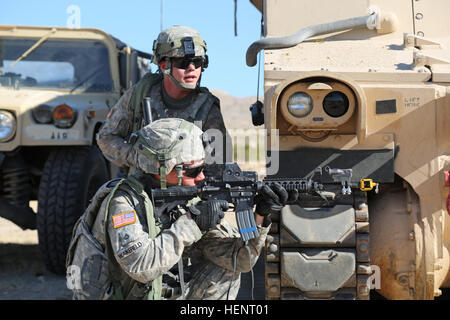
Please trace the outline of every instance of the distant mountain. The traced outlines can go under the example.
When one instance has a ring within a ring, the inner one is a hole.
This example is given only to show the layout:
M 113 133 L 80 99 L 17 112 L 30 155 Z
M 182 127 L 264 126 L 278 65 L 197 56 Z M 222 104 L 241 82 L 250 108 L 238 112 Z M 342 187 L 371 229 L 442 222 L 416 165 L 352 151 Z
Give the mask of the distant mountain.
M 229 129 L 248 128 L 255 128 L 252 123 L 250 110 L 249 109 L 252 104 L 256 102 L 256 97 L 252 96 L 243 98 L 234 97 L 227 93 L 221 90 L 211 89 L 210 92 L 220 99 L 221 111 L 223 115 L 226 127 Z

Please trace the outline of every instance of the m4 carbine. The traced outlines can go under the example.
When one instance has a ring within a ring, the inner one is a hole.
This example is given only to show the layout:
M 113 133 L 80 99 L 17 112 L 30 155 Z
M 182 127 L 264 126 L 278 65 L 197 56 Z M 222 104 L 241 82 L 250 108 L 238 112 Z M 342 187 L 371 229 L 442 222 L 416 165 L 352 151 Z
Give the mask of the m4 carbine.
M 330 188 L 337 189 L 341 188 L 339 193 L 346 198 L 351 194 L 351 188 L 357 188 L 358 186 L 351 182 L 352 169 L 333 169 L 326 167 L 325 171 L 328 176 L 330 181 L 322 178 L 322 169 L 317 167 L 312 178 L 307 179 L 303 178 L 289 178 L 285 179 L 269 178 L 258 181 L 258 176 L 256 172 L 250 171 L 242 171 L 237 163 L 226 163 L 214 174 L 206 174 L 206 178 L 196 186 L 172 186 L 165 189 L 151 189 L 151 196 L 154 204 L 157 217 L 163 217 L 163 213 L 178 205 L 185 205 L 191 200 L 198 197 L 202 200 L 224 200 L 234 205 L 237 225 L 243 241 L 247 241 L 260 235 L 259 234 L 254 217 L 253 209 L 255 197 L 264 184 L 270 186 L 277 182 L 288 191 L 295 189 L 301 194 L 310 194 L 308 195 L 320 194 Z M 321 196 L 327 201 L 323 195 Z
M 234 205 L 237 225 L 243 241 L 247 241 L 259 235 L 253 213 L 254 199 L 257 193 L 258 186 L 257 181 L 258 177 L 256 172 L 248 171 L 242 171 L 237 163 L 226 163 L 223 168 L 213 175 L 206 175 L 206 179 L 195 186 L 172 186 L 165 189 L 152 189 L 151 194 L 155 208 L 156 216 L 161 217 L 163 212 L 177 204 L 181 205 L 185 205 L 194 198 L 198 197 L 202 200 L 224 200 Z

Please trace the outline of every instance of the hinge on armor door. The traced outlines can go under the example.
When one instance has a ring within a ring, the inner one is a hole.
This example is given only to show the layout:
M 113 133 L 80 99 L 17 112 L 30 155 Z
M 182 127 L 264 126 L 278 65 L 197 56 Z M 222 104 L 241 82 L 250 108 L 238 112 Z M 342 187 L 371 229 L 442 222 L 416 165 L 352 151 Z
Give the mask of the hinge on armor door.
M 412 34 L 405 33 L 404 36 L 404 44 L 406 48 L 411 47 L 415 47 L 419 49 L 432 48 L 442 48 L 442 47 L 441 43 L 435 41 L 430 39 L 419 36 Z
M 416 67 L 422 67 L 436 65 L 449 65 L 450 61 L 442 59 L 443 58 L 433 56 L 426 52 L 420 51 L 415 51 L 413 55 L 415 68 Z

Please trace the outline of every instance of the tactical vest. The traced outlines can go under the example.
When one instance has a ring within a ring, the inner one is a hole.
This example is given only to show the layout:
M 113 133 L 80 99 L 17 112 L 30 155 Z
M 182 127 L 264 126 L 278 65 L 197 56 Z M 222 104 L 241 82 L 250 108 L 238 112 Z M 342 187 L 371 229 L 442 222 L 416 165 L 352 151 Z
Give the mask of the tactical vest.
M 149 236 L 152 240 L 159 234 L 160 230 L 156 224 L 152 204 L 141 183 L 134 176 L 130 176 L 126 179 L 115 179 L 104 184 L 97 192 L 92 199 L 88 207 L 74 226 L 72 237 L 69 247 L 66 262 L 66 267 L 68 271 L 68 287 L 70 285 L 76 299 L 92 299 L 96 300 L 119 299 L 124 299 L 122 289 L 116 273 L 118 267 L 117 263 L 111 263 L 115 260 L 109 240 L 107 224 L 109 215 L 109 207 L 111 200 L 118 189 L 130 193 L 125 188 L 121 188 L 121 184 L 126 184 L 139 196 L 143 199 L 147 222 Z M 104 246 L 92 235 L 92 228 L 102 204 L 105 199 L 107 199 L 104 218 L 103 222 L 105 234 L 105 244 Z M 162 275 L 152 281 L 151 289 L 147 296 L 148 300 L 157 300 L 161 298 L 162 286 Z
M 164 118 L 180 118 L 195 124 L 205 132 L 204 126 L 209 113 L 213 104 L 219 105 L 219 100 L 204 87 L 200 87 L 191 105 L 187 108 L 180 110 L 168 110 L 162 98 L 162 84 L 163 76 L 160 74 L 147 73 L 136 85 L 131 98 L 128 108 L 133 110 L 133 132 L 139 131 L 143 125 L 143 115 L 142 102 L 145 97 L 149 97 L 151 100 L 150 104 L 151 104 L 153 120 Z

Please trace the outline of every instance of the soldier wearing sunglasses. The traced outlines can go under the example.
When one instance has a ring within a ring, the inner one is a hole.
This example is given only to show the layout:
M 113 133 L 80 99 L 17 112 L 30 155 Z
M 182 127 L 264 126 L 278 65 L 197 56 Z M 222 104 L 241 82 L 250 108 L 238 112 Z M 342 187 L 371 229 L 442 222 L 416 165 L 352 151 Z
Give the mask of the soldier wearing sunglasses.
M 200 86 L 202 72 L 208 67 L 207 46 L 197 31 L 191 28 L 182 26 L 174 26 L 161 32 L 153 45 L 153 63 L 159 66 L 158 73 L 147 73 L 137 84 L 126 91 L 119 101 L 111 110 L 105 122 L 97 134 L 97 142 L 105 157 L 119 167 L 131 167 L 134 149 L 128 138 L 132 133 L 137 131 L 144 126 L 143 103 L 145 98 L 150 101 L 152 121 L 163 118 L 180 118 L 196 124 L 203 131 L 216 128 L 214 139 L 220 131 L 223 144 L 217 139 L 215 146 L 222 146 L 216 149 L 214 159 L 220 159 L 220 162 L 231 161 L 232 149 L 231 139 L 226 129 L 220 109 L 220 101 L 205 88 Z
M 68 264 L 75 264 L 81 271 L 80 287 L 74 288 L 74 299 L 208 299 L 212 300 L 235 299 L 239 290 L 241 273 L 250 271 L 260 254 L 270 227 L 270 214 L 281 210 L 287 200 L 287 191 L 280 186 L 259 194 L 260 198 L 256 205 L 255 220 L 258 227 L 259 236 L 249 240 L 245 247 L 238 231 L 224 216 L 229 207 L 227 201 L 216 199 L 191 201 L 188 205 L 178 204 L 166 208 L 167 212 L 163 214 L 155 214 L 152 198 L 152 190 L 172 186 L 193 186 L 204 179 L 202 171 L 205 155 L 203 144 L 203 132 L 193 124 L 182 119 L 168 118 L 155 121 L 138 131 L 136 135 L 134 166 L 127 178 L 111 180 L 99 189 L 75 229 L 69 252 Z M 169 270 L 175 271 L 177 263 L 179 277 L 174 280 Z

